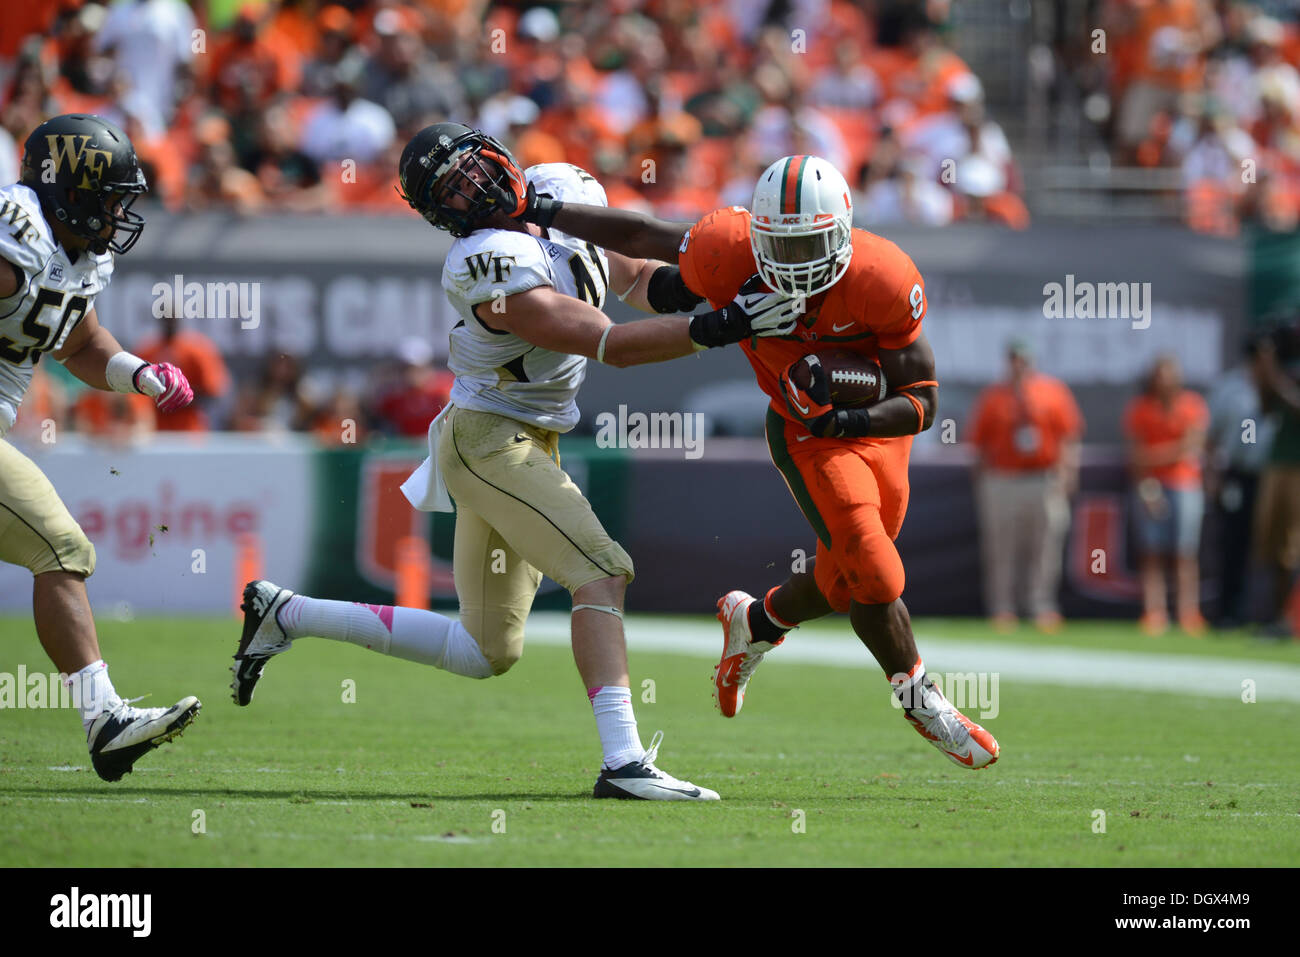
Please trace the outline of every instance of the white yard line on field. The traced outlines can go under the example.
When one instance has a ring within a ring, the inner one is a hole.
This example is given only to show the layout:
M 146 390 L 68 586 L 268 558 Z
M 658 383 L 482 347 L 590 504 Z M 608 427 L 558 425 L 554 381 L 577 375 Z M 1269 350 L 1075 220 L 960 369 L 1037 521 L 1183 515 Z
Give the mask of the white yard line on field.
M 950 640 L 919 634 L 916 642 L 929 671 L 996 674 L 1003 680 L 1112 689 L 1176 693 L 1242 700 L 1244 682 L 1251 681 L 1256 702 L 1300 701 L 1300 666 L 1270 661 L 1199 656 L 1179 656 L 1152 653 Z M 631 652 L 664 652 L 716 659 L 721 649 L 720 626 L 644 615 L 629 615 L 625 625 Z M 876 662 L 845 626 L 844 638 L 793 632 L 783 645 L 764 660 L 764 667 L 785 662 L 877 669 Z M 561 612 L 534 612 L 528 620 L 527 641 L 534 644 L 569 645 L 569 616 Z

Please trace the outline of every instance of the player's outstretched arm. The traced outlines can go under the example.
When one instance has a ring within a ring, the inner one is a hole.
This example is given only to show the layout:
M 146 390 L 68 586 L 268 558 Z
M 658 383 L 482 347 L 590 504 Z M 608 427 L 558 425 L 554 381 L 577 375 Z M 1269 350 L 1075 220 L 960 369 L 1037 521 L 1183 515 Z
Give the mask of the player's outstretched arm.
M 654 259 L 634 259 L 606 249 L 610 270 L 611 287 L 623 302 L 643 312 L 664 313 L 690 313 L 705 300 L 687 287 L 682 279 L 679 267 Z
M 543 286 L 505 297 L 502 312 L 496 312 L 487 302 L 475 305 L 475 314 L 488 328 L 510 332 L 536 346 L 557 352 L 580 355 L 619 367 L 663 361 L 692 354 L 697 348 L 690 335 L 691 316 L 663 316 L 615 325 L 598 309 L 585 301 L 560 293 L 551 287 Z
M 668 360 L 709 348 L 731 344 L 750 337 L 788 334 L 803 312 L 803 302 L 770 292 L 742 291 L 733 302 L 720 309 L 692 316 L 664 316 L 615 325 L 598 309 L 583 300 L 561 294 L 552 287 L 541 286 L 504 298 L 504 309 L 498 312 L 486 302 L 475 305 L 475 315 L 486 328 L 513 333 L 531 344 L 557 352 L 582 355 L 604 363 L 622 367 Z
M 159 411 L 170 412 L 187 406 L 193 399 L 193 392 L 182 371 L 171 363 L 152 364 L 124 350 L 112 334 L 98 323 L 96 310 L 92 307 L 69 335 L 63 346 L 51 354 L 75 376 L 95 388 L 107 391 L 144 394 L 155 398 Z
M 567 203 L 537 194 L 530 183 L 526 201 L 518 217 L 521 221 L 534 223 L 544 228 L 554 228 L 585 241 L 635 259 L 655 259 L 667 262 L 675 262 L 684 235 L 693 223 L 672 223 L 637 212 L 601 206 Z

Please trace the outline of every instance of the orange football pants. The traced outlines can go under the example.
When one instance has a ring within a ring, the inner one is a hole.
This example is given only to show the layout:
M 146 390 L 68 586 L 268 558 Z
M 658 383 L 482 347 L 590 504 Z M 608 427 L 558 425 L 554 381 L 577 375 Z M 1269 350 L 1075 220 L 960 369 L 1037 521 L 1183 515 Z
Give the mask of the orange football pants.
M 834 610 L 847 613 L 851 600 L 864 604 L 886 604 L 900 597 L 906 584 L 903 563 L 894 544 L 905 517 L 909 495 L 907 472 L 912 436 L 883 439 L 820 439 L 810 436 L 806 429 L 769 410 L 766 424 L 769 451 L 799 507 L 818 536 L 814 576 L 819 589 Z

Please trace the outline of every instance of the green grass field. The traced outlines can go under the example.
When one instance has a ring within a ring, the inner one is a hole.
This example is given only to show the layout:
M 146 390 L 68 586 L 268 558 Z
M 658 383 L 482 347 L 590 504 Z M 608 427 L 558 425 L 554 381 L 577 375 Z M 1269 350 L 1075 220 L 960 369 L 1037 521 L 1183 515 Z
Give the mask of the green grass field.
M 1293 866 L 1300 862 L 1300 766 L 1295 749 L 1300 702 L 1294 694 L 1248 704 L 1229 696 L 1079 686 L 1068 673 L 1050 684 L 1002 677 L 998 716 L 984 723 L 1002 743 L 1002 760 L 984 772 L 963 771 L 923 741 L 889 704 L 887 683 L 874 669 L 850 667 L 769 659 L 755 678 L 744 714 L 728 722 L 711 708 L 708 657 L 646 651 L 658 622 L 700 625 L 706 620 L 633 618 L 632 684 L 653 678 L 656 701 L 636 704 L 643 740 L 664 729 L 660 766 L 723 794 L 716 806 L 590 800 L 600 758 L 590 709 L 566 647 L 532 643 L 513 672 L 491 681 L 473 682 L 329 641 L 305 640 L 269 665 L 252 707 L 239 710 L 229 699 L 227 668 L 239 630 L 232 618 L 101 623 L 101 639 L 118 690 L 159 706 L 190 692 L 203 698 L 204 712 L 182 738 L 147 756 L 117 785 L 102 783 L 90 769 L 75 712 L 25 709 L 0 712 L 0 866 L 650 865 L 764 865 Z M 1229 659 L 1244 671 L 1275 666 L 1283 677 L 1300 673 L 1300 645 L 1261 644 L 1244 637 L 1149 639 L 1122 625 L 1073 625 L 1052 640 L 1030 632 L 994 637 L 979 622 L 926 620 L 916 623 L 923 653 L 928 635 L 948 649 L 930 668 L 962 669 L 950 646 L 1072 647 L 1110 655 L 1117 671 Z M 25 618 L 0 618 L 0 672 L 51 671 Z M 848 634 L 843 620 L 807 626 L 787 641 Z M 1094 833 L 1095 810 L 1105 811 L 1105 833 Z M 347 680 L 355 683 L 355 703 L 343 701 Z

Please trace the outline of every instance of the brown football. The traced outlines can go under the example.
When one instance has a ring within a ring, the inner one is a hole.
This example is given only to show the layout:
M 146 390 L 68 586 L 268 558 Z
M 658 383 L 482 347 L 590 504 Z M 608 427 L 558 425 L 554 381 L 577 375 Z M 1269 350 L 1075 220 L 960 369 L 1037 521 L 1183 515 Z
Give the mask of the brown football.
M 810 359 L 814 358 L 821 363 L 829 378 L 831 402 L 833 406 L 844 408 L 863 407 L 875 404 L 886 396 L 887 386 L 883 372 L 878 363 L 859 353 L 843 349 L 833 349 L 804 357 L 791 371 L 791 379 L 798 388 L 807 389 L 811 384 Z

